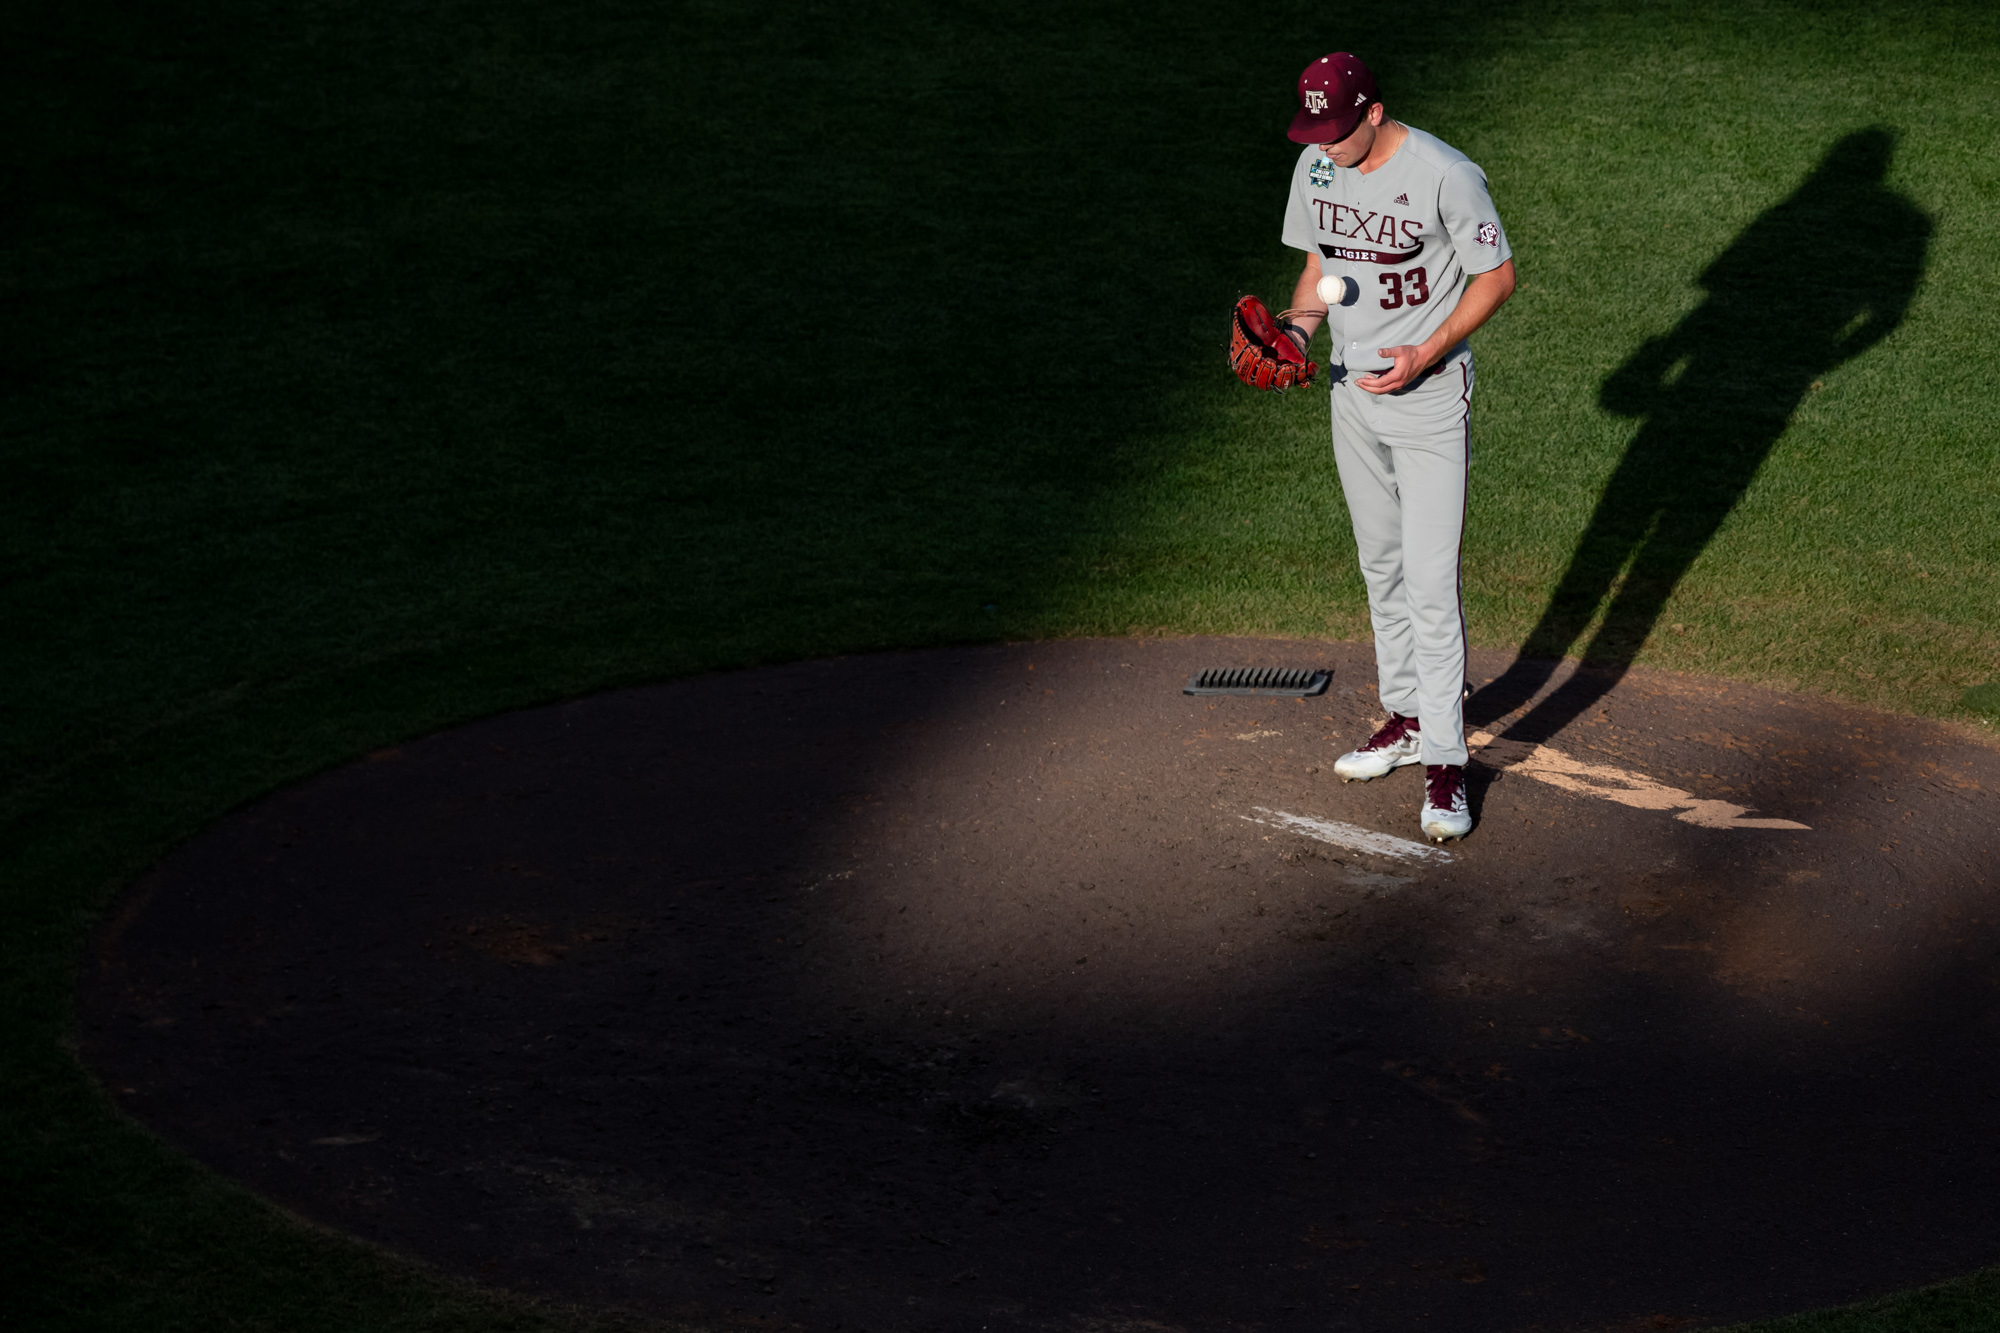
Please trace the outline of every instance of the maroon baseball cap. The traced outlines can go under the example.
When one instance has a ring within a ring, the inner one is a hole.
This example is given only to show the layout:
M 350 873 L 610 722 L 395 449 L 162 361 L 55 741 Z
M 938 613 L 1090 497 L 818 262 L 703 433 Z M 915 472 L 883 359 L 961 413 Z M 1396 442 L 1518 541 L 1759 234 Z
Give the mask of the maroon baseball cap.
M 1347 138 L 1370 104 L 1380 100 L 1374 76 L 1359 58 L 1343 51 L 1327 55 L 1309 65 L 1299 77 L 1297 87 L 1301 108 L 1291 125 L 1287 137 L 1298 143 L 1332 143 Z

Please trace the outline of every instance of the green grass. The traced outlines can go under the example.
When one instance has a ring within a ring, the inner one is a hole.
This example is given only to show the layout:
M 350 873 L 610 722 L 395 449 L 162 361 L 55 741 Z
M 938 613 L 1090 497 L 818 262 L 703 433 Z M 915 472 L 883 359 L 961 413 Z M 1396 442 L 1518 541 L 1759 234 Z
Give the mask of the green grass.
M 1991 718 L 2000 718 L 2000 682 L 1989 682 L 1967 690 L 1959 702 L 1964 709 Z
M 7 633 L 0 643 L 0 1151 L 10 1303 L 21 1326 L 175 1329 L 588 1328 L 588 1317 L 467 1288 L 302 1226 L 202 1172 L 116 1114 L 70 1055 L 71 995 L 85 932 L 119 885 L 175 841 L 275 784 L 385 742 L 514 705 L 693 671 L 898 645 L 1140 630 L 1361 636 L 1366 625 L 1318 394 L 1253 396 L 1221 368 L 1224 312 L 1241 289 L 1282 296 L 1296 260 L 1278 244 L 1291 78 L 1309 57 L 1345 44 L 1376 63 L 1395 111 L 1484 163 L 1517 250 L 1525 287 L 1482 336 L 1467 604 L 1479 643 L 1526 640 L 1642 421 L 1599 406 L 1607 377 L 1702 306 L 1701 274 L 1789 198 L 1842 137 L 1879 125 L 1899 133 L 1885 184 L 1929 227 L 1904 316 L 1882 341 L 1820 373 L 1652 618 L 1611 625 L 1602 650 L 1933 715 L 1988 710 L 2000 649 L 2000 418 L 1980 377 L 2000 331 L 2000 23 L 1989 6 L 1446 3 L 1384 34 L 1327 24 L 1324 10 L 1034 6 L 518 4 L 83 0 L 0 15 L 4 266 L 0 271 L 0 552 Z M 1729 325 L 1732 370 L 1695 360 L 1718 404 L 1712 429 L 1685 396 L 1653 426 L 1686 431 L 1692 474 L 1727 448 L 1747 391 L 1806 364 L 1782 315 L 1823 311 L 1850 274 L 1783 257 L 1803 287 Z M 2000 1326 L 1993 1275 L 1796 1325 L 1843 1333 Z

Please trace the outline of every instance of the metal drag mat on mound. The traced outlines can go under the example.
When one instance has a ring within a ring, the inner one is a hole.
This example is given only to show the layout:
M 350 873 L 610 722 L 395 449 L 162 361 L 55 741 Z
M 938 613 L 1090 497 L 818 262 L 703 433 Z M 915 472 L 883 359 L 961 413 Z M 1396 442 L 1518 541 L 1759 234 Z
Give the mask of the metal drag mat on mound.
M 495 718 L 391 750 L 271 796 L 196 837 L 135 886 L 101 931 L 81 989 L 86 1055 L 128 1109 L 206 1162 L 310 1217 L 506 1286 L 725 1325 L 827 1329 L 1461 1329 L 1673 1327 L 1826 1305 L 1957 1274 L 2000 1257 L 2000 908 L 1991 871 L 2000 755 L 1944 728 L 1697 679 L 1633 672 L 1580 721 L 1538 746 L 1481 730 L 1471 840 L 1436 850 L 1416 841 L 1421 769 L 1345 786 L 1329 767 L 1378 721 L 1366 645 L 1239 640 L 1097 640 L 892 655 L 704 677 Z M 1190 674 L 1225 664 L 1333 668 L 1321 698 L 1183 698 Z

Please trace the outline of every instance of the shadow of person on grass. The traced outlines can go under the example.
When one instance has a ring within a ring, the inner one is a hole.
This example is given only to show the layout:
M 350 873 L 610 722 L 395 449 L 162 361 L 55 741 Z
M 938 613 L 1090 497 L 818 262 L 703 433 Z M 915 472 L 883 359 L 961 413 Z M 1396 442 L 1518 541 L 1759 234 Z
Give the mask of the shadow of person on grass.
M 1840 139 L 1794 193 L 1758 218 L 1698 278 L 1709 297 L 1671 332 L 1644 343 L 1602 386 L 1599 403 L 1611 412 L 1644 420 L 1613 474 L 1551 600 L 1508 670 L 1469 701 L 1467 723 L 1487 726 L 1526 704 L 1572 651 L 1603 607 L 1602 621 L 1578 654 L 1584 667 L 1507 730 L 1513 738 L 1540 741 L 1559 733 L 1615 685 L 1634 660 L 1679 582 L 1750 486 L 1764 460 L 1819 377 L 1878 343 L 1902 321 L 1922 272 L 1933 223 L 1916 205 L 1884 183 L 1896 139 L 1892 130 L 1871 127 Z

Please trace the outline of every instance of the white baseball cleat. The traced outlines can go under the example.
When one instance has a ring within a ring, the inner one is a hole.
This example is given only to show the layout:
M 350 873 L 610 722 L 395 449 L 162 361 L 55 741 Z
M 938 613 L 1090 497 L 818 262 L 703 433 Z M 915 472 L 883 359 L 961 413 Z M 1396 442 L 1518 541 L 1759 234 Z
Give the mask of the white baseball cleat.
M 1334 772 L 1345 781 L 1368 781 L 1385 775 L 1395 768 L 1419 762 L 1420 754 L 1419 726 L 1417 718 L 1392 714 L 1387 722 L 1362 746 L 1339 757 L 1334 764 Z
M 1437 843 L 1462 838 L 1468 834 L 1472 826 L 1465 786 L 1463 767 L 1458 765 L 1426 765 L 1426 796 L 1420 817 L 1420 826 L 1424 836 Z

